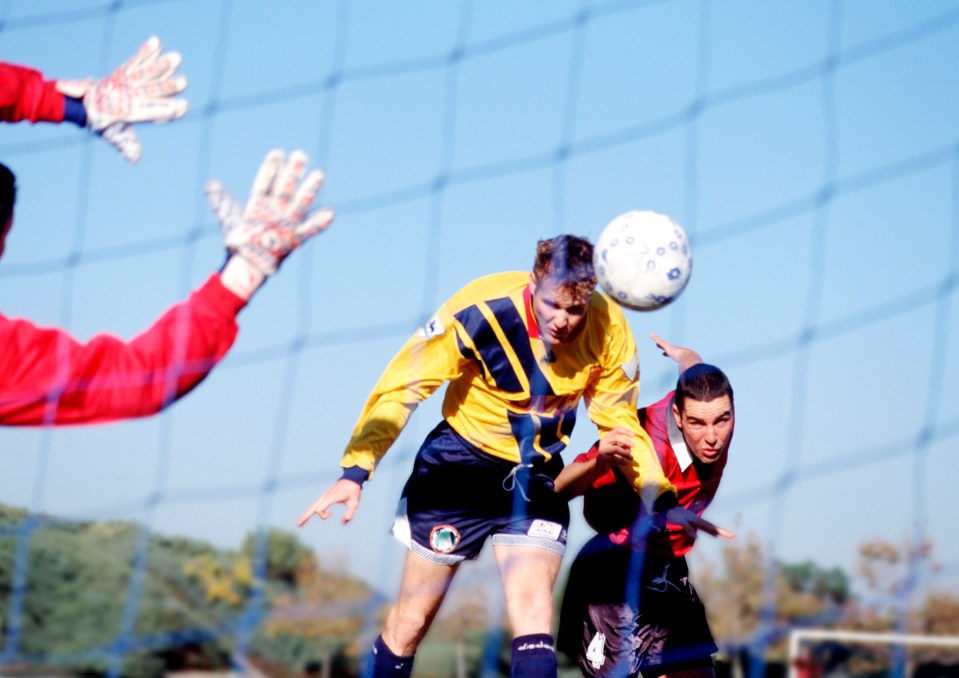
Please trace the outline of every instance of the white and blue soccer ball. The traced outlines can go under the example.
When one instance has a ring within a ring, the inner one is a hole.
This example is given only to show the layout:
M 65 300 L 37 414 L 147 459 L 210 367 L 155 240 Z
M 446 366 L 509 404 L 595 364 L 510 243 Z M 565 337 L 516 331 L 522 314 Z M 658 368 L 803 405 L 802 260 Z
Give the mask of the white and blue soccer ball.
M 675 300 L 687 285 L 692 272 L 692 250 L 685 230 L 666 215 L 652 211 L 633 210 L 616 217 L 601 232 L 594 249 L 594 266 L 600 288 L 624 307 L 640 311 L 652 311 L 663 307 Z

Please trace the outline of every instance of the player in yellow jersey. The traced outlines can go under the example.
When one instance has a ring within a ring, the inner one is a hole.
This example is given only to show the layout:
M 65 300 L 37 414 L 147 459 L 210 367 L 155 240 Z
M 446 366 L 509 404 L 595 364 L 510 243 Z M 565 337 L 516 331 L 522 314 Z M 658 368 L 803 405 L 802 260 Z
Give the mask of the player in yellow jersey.
M 500 273 L 478 279 L 461 289 L 413 336 L 388 365 L 364 407 L 342 460 L 343 474 L 299 519 L 301 527 L 315 514 L 326 520 L 333 504 L 345 504 L 344 523 L 351 520 L 359 504 L 362 485 L 399 434 L 417 404 L 449 381 L 443 404 L 443 421 L 431 432 L 420 449 L 401 500 L 392 532 L 409 547 L 399 593 L 383 630 L 374 643 L 366 676 L 410 676 L 415 651 L 426 633 L 462 560 L 475 558 L 490 536 L 504 589 L 507 611 L 513 633 L 511 675 L 532 678 L 556 676 L 556 659 L 551 632 L 553 588 L 565 549 L 569 515 L 564 497 L 554 492 L 553 481 L 562 468 L 561 454 L 572 431 L 580 400 L 602 435 L 620 426 L 632 432 L 634 437 L 619 436 L 623 447 L 632 451 L 632 461 L 622 468 L 651 512 L 666 512 L 669 520 L 693 531 L 710 525 L 677 503 L 674 487 L 665 479 L 648 437 L 636 418 L 639 368 L 635 344 L 620 306 L 595 291 L 592 243 L 582 238 L 565 235 L 539 242 L 532 273 Z

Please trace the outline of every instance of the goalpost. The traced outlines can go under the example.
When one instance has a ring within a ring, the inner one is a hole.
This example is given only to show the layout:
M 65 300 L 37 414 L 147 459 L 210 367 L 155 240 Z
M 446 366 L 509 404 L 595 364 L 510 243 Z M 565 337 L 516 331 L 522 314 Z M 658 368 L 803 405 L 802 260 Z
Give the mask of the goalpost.
M 831 640 L 848 643 L 938 647 L 953 647 L 959 649 L 959 636 L 940 636 L 886 632 L 874 632 L 828 629 L 794 629 L 789 632 L 788 678 L 801 678 L 797 667 L 802 641 L 820 641 Z

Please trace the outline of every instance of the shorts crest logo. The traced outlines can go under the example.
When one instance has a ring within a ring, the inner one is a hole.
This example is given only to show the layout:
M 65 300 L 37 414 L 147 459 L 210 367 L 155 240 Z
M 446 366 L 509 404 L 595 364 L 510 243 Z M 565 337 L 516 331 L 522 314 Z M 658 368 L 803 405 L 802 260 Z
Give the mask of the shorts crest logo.
M 430 546 L 436 552 L 446 554 L 451 553 L 458 545 L 461 539 L 461 535 L 453 526 L 447 525 L 440 525 L 433 528 L 430 535 Z

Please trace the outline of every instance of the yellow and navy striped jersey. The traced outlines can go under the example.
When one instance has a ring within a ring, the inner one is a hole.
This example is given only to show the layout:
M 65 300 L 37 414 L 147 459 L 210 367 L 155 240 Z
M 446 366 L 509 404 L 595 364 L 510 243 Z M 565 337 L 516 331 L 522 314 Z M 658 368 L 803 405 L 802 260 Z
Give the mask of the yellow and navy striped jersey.
M 623 469 L 649 507 L 665 491 L 676 491 L 664 476 L 648 435 L 640 425 L 635 411 L 639 389 L 639 366 L 635 343 L 621 308 L 599 292 L 593 294 L 581 327 L 572 341 L 549 346 L 542 341 L 531 305 L 528 272 L 506 272 L 487 276 L 469 283 L 447 301 L 423 328 L 419 329 L 390 362 L 366 402 L 341 463 L 343 467 L 359 466 L 371 473 L 405 425 L 415 406 L 448 381 L 442 411 L 450 426 L 468 442 L 492 456 L 515 462 L 560 454 L 568 442 L 581 398 L 585 401 L 587 413 L 602 435 L 619 425 L 634 431 L 633 465 Z

